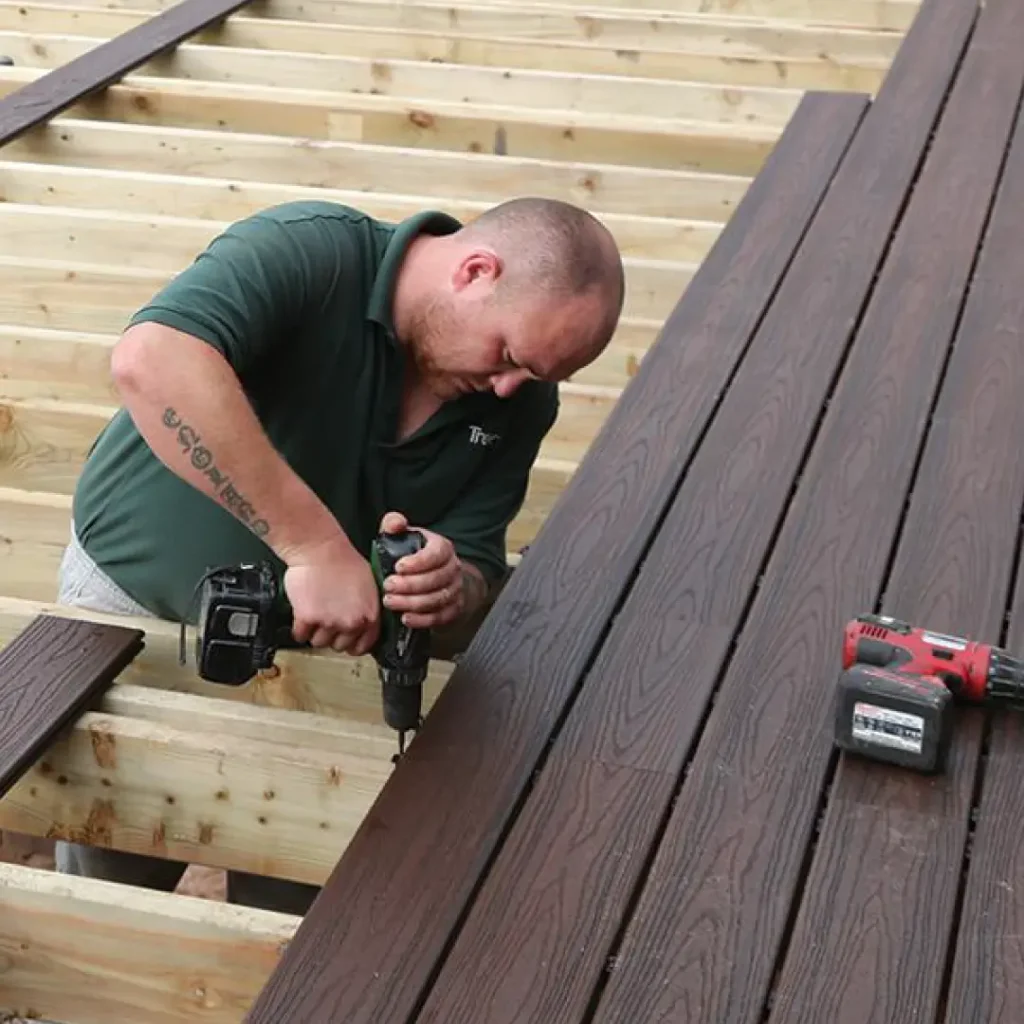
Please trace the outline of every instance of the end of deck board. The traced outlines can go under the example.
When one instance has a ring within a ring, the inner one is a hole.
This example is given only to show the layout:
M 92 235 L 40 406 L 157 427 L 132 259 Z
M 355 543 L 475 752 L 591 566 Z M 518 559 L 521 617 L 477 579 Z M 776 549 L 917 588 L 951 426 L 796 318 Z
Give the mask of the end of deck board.
M 0 652 L 0 798 L 5 794 L 68 723 L 76 718 L 144 648 L 143 630 L 40 615 Z

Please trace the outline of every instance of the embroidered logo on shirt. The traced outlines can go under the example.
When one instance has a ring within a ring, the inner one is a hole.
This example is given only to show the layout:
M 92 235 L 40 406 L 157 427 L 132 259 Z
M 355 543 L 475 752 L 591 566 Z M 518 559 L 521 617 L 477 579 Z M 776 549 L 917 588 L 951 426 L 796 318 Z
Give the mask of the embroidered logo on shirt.
M 469 428 L 470 433 L 469 442 L 475 445 L 490 446 L 497 442 L 500 438 L 500 434 L 485 432 L 481 426 L 471 425 Z

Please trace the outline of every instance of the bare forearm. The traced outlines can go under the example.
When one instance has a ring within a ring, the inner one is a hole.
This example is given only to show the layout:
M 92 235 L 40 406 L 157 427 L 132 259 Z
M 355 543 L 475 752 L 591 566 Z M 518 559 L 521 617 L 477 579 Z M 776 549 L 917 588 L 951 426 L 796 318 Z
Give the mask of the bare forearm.
M 479 569 L 464 560 L 460 560 L 462 583 L 462 608 L 458 622 L 463 622 L 474 617 L 484 605 L 490 596 L 490 589 Z
M 254 413 L 235 374 L 221 355 L 199 340 L 158 325 L 146 324 L 130 329 L 115 350 L 111 369 L 127 410 L 152 450 L 167 468 L 230 511 L 289 563 L 298 551 L 344 541 L 339 525 L 324 505 L 271 445 Z

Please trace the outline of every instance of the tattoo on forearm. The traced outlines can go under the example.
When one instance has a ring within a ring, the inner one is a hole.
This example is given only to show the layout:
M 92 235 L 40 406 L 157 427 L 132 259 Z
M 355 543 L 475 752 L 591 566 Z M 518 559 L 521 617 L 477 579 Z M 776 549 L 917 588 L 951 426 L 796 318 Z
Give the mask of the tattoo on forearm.
M 175 409 L 168 407 L 163 412 L 163 424 L 174 433 L 183 453 L 189 455 L 191 465 L 210 481 L 214 493 L 220 501 L 259 537 L 266 537 L 269 532 L 269 523 L 258 515 L 254 507 L 235 487 L 228 476 L 215 465 L 213 454 L 208 447 L 202 444 L 202 440 L 193 427 L 183 421 Z

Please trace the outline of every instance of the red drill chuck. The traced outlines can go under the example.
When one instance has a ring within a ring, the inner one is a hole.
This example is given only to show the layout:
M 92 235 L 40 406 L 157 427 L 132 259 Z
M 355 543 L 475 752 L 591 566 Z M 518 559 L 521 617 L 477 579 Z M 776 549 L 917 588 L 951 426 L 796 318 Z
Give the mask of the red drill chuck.
M 951 737 L 953 702 L 1020 706 L 1024 697 L 1024 663 L 1001 648 L 913 626 L 887 616 L 863 615 L 848 623 L 844 632 L 841 674 L 835 714 L 835 742 L 842 750 L 926 772 L 940 771 L 944 767 Z

